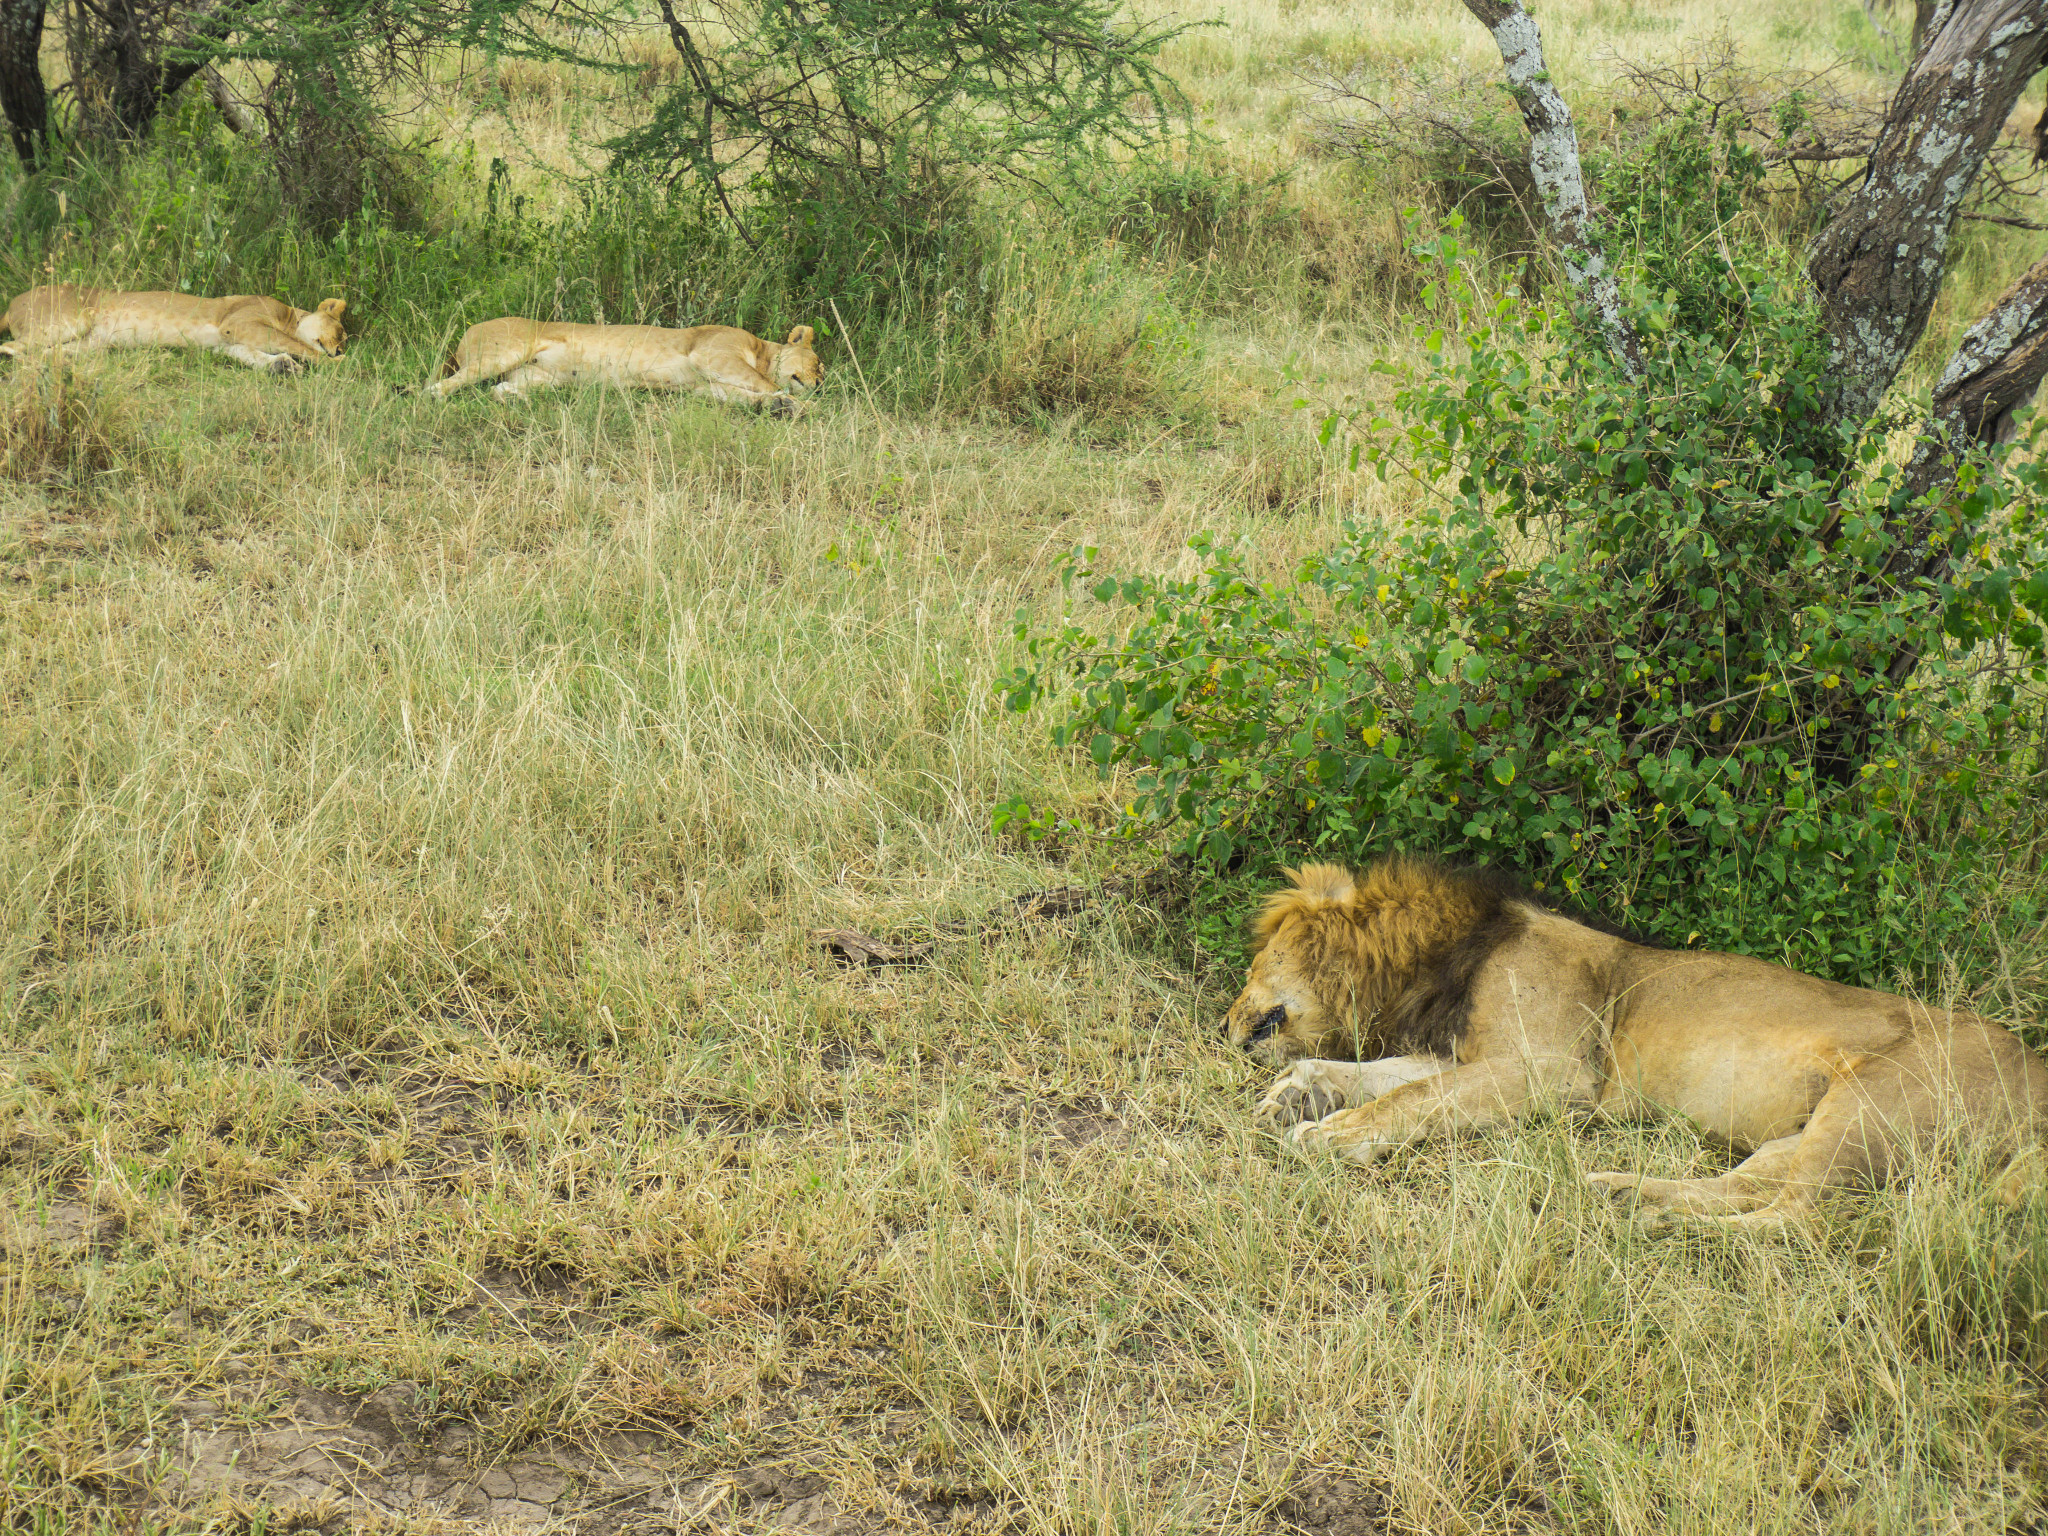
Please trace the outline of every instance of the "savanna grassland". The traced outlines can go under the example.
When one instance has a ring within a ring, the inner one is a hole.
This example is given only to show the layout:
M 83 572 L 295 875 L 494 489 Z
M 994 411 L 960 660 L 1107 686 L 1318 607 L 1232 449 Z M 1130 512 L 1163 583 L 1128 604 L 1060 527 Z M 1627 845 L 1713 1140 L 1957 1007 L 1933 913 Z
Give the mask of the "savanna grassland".
M 1430 1145 L 1372 1173 L 1295 1159 L 1249 1126 L 1258 1077 L 1215 1038 L 1253 888 L 1206 883 L 1144 844 L 997 836 L 990 808 L 1021 795 L 1085 827 L 1115 816 L 1120 792 L 1002 705 L 1018 612 L 1055 613 L 1060 557 L 1084 542 L 1127 569 L 1184 569 L 1192 533 L 1241 536 L 1277 571 L 1355 518 L 1398 515 L 1400 495 L 1324 450 L 1299 400 L 1381 388 L 1370 362 L 1413 347 L 1400 210 L 1436 194 L 1414 171 L 1320 153 L 1300 69 L 1393 60 L 1492 77 L 1491 43 L 1458 6 L 1237 0 L 1164 53 L 1204 132 L 1165 218 L 1167 173 L 1121 168 L 1150 214 L 1101 219 L 991 198 L 953 288 L 874 255 L 888 317 L 796 311 L 753 260 L 616 218 L 605 237 L 576 180 L 671 62 L 658 34 L 628 43 L 636 73 L 452 60 L 413 110 L 441 222 L 357 222 L 318 240 L 276 215 L 201 102 L 179 110 L 128 167 L 15 199 L 9 293 L 50 276 L 351 298 L 358 335 L 347 357 L 290 380 L 184 354 L 16 363 L 0 392 L 0 1503 L 20 1531 L 377 1529 L 1087 1533 L 2025 1531 L 2048 1523 L 2048 1204 L 1997 1208 L 1970 1158 L 1839 1205 L 1821 1234 L 1776 1244 L 1632 1223 L 1583 1186 L 1586 1169 L 1709 1170 L 1724 1160 L 1687 1131 L 1534 1124 L 1510 1135 Z M 519 306 L 569 317 L 828 326 L 826 389 L 794 422 L 601 390 L 432 402 L 413 396 L 465 323 Z M 1615 58 L 1669 56 L 1725 33 L 1770 68 L 1839 66 L 1843 88 L 1881 98 L 1898 62 L 1855 4 L 1558 0 L 1541 12 L 1558 78 L 1593 104 Z M 2031 829 L 2016 826 L 1979 950 L 1908 984 L 2040 1031 L 2047 978 Z M 2036 254 L 2030 233 L 1973 226 L 1918 366 L 1923 379 L 1983 300 Z M 845 966 L 813 934 L 840 928 L 931 947 L 917 965 Z M 1067 917 L 992 920 L 1017 895 L 1075 885 L 1099 897 Z

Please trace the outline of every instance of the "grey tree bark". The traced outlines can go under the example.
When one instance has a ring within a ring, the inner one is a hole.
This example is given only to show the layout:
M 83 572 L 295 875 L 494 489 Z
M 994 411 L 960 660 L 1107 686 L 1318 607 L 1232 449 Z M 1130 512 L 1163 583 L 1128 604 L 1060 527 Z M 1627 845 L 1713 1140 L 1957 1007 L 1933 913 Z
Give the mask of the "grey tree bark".
M 1640 342 L 1623 315 L 1618 281 L 1600 246 L 1585 187 L 1574 118 L 1546 69 L 1538 26 L 1519 0 L 1464 0 L 1465 7 L 1489 30 L 1502 57 L 1508 82 L 1531 136 L 1530 168 L 1548 228 L 1572 288 L 1592 310 L 1609 347 L 1632 377 L 1641 373 Z
M 1807 259 L 1841 382 L 1834 413 L 1845 422 L 1860 423 L 1874 413 L 1924 329 L 1943 278 L 1946 250 L 1959 210 L 2025 86 L 2048 62 L 2048 0 L 1931 0 L 1915 9 L 1924 40 L 1893 99 L 1858 188 L 1814 242 Z M 1546 220 L 1573 288 L 1592 306 L 1610 346 L 1631 373 L 1640 370 L 1640 343 L 1621 313 L 1618 283 L 1601 255 L 1585 187 L 1572 115 L 1546 73 L 1537 25 L 1519 0 L 1462 0 L 1492 34 L 1531 136 L 1531 169 L 1544 204 Z M 2048 369 L 2048 347 L 2039 338 L 2042 280 L 2035 269 L 1968 335 L 1937 389 L 1936 423 L 1948 438 L 1980 432 L 1994 398 L 2001 418 L 2026 402 Z
M 1944 0 L 1927 23 L 1925 40 L 1896 93 L 1858 189 L 1817 238 L 1809 252 L 1808 273 L 1817 291 L 1841 384 L 1835 413 L 1844 421 L 1860 422 L 1873 413 L 1922 333 L 1942 282 L 1946 251 L 1957 213 L 2026 84 L 2048 61 L 2048 0 Z
M 1875 414 L 1923 331 L 1943 280 L 1947 247 L 1960 208 L 2028 82 L 2048 63 L 2048 0 L 1916 0 L 1915 55 L 1892 101 L 1858 187 L 1812 244 L 1806 269 L 1819 297 L 1839 386 L 1832 412 L 1844 426 L 1859 427 Z M 1959 454 L 2009 435 L 2015 412 L 2031 403 L 2048 373 L 2048 258 L 2042 259 L 1968 330 L 1935 383 L 1932 413 L 1903 479 L 1915 501 L 1954 481 Z M 1611 348 L 1631 374 L 1640 370 L 1641 347 L 1620 311 L 1614 275 L 1600 263 L 1569 111 L 1544 72 L 1535 24 L 1517 0 L 1463 0 L 1494 36 L 1531 133 L 1531 163 L 1570 282 L 1594 307 Z M 1911 581 L 1945 574 L 1950 555 L 1932 539 L 1933 515 L 1923 508 L 1896 530 L 1900 543 L 1878 581 Z M 1878 724 L 1846 699 L 1844 717 L 1822 760 L 1845 772 Z M 1917 667 L 1921 653 L 1907 646 L 1879 666 L 1897 685 Z M 2036 143 L 2048 152 L 2048 114 L 2044 112 Z

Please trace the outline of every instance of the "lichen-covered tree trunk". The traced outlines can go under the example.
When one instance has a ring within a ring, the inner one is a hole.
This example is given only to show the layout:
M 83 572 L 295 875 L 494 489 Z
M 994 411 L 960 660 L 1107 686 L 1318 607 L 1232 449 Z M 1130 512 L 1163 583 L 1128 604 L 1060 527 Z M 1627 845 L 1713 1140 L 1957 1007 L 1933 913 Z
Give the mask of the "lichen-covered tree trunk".
M 16 153 L 25 169 L 33 172 L 39 165 L 48 128 L 47 96 L 40 71 L 39 56 L 45 17 L 45 0 L 0 0 L 0 114 L 4 114 Z
M 2048 0 L 1948 0 L 1929 18 L 1924 43 L 1894 97 L 1859 188 L 1813 243 L 1807 269 L 1819 295 L 1841 383 L 1836 411 L 1843 420 L 1859 422 L 1873 413 L 1921 334 L 1941 285 L 1947 246 L 1957 213 L 2026 84 L 2048 61 Z
M 1641 372 L 1640 342 L 1624 317 L 1618 280 L 1599 244 L 1585 188 L 1575 124 L 1568 105 L 1549 78 L 1537 24 L 1518 0 L 1464 0 L 1467 9 L 1488 28 L 1502 57 L 1508 82 L 1531 136 L 1530 167 L 1550 235 L 1564 264 L 1567 280 L 1579 298 L 1591 308 L 1608 346 L 1632 376 Z

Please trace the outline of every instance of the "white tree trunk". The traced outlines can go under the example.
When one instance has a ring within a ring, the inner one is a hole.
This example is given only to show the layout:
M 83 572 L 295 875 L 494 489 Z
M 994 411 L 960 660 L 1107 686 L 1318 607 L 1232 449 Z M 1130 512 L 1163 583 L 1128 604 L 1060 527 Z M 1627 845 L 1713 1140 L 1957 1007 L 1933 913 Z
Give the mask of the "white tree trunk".
M 1531 135 L 1530 166 L 1550 234 L 1575 294 L 1590 308 L 1611 352 L 1632 378 L 1642 372 L 1640 341 L 1624 316 L 1618 281 L 1598 242 L 1585 186 L 1573 116 L 1546 71 L 1537 23 L 1518 0 L 1464 0 L 1467 9 L 1488 28 L 1503 59 L 1507 80 Z

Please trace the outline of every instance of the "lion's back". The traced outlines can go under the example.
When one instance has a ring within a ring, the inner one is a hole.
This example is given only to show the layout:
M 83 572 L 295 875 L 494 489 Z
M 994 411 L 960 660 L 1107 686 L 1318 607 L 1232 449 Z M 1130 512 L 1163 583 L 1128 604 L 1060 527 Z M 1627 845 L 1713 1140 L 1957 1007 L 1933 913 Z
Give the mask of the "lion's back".
M 30 289 L 14 298 L 5 312 L 7 326 L 17 338 L 33 342 L 42 334 L 69 328 L 86 319 L 110 296 L 103 290 L 82 285 L 56 284 Z
M 62 339 L 91 332 L 129 341 L 179 343 L 203 339 L 231 307 L 249 304 L 275 305 L 276 301 L 245 296 L 217 299 L 172 292 L 109 290 L 82 285 L 56 284 L 30 290 L 13 300 L 6 313 L 14 335 L 33 342 L 40 336 Z

